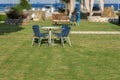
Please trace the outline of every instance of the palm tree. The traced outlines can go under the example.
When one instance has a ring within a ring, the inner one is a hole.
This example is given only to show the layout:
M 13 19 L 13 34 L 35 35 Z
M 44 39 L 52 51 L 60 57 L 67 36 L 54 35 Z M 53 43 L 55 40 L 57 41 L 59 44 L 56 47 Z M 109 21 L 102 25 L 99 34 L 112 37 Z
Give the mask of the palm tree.
M 27 0 L 27 2 L 30 2 L 30 0 Z
M 28 2 L 31 0 L 20 0 L 19 6 L 23 9 L 27 9 L 27 10 L 31 9 L 31 6 Z

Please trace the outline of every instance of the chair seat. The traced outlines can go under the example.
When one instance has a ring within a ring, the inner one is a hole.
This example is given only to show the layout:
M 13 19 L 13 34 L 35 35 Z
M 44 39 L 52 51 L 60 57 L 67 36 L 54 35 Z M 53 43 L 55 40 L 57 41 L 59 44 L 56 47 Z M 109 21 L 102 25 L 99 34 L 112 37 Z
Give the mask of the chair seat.
M 71 46 L 71 42 L 68 35 L 70 30 L 70 27 L 68 25 L 64 25 L 63 24 L 61 33 L 53 33 L 55 36 L 61 39 L 61 43 L 64 47 L 64 43 L 65 39 L 67 39 L 70 46 Z
M 62 34 L 58 33 L 54 33 L 54 35 L 58 37 L 62 37 Z
M 47 37 L 49 35 L 46 33 L 41 33 L 40 32 L 39 37 Z

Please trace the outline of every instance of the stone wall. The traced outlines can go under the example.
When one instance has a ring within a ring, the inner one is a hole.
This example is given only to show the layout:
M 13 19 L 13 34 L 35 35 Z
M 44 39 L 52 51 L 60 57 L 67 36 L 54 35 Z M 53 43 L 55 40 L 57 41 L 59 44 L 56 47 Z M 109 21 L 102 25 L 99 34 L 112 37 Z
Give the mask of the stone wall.
M 105 22 L 118 23 L 118 17 L 112 17 L 114 18 L 110 17 L 112 18 L 107 17 L 95 16 L 88 16 L 88 21 L 93 22 Z
M 18 25 L 24 24 L 28 24 L 29 22 L 29 20 L 27 19 L 6 19 L 5 22 L 5 24 Z
M 42 11 L 38 9 L 38 10 L 31 11 L 30 18 L 31 16 L 31 19 L 35 20 L 33 21 L 45 20 L 45 12 Z

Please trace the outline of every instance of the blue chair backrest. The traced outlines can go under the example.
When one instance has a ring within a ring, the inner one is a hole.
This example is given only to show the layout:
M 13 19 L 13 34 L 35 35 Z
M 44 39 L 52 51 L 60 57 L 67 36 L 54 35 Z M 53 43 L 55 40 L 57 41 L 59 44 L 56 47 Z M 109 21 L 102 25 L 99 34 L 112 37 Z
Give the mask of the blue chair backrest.
M 33 25 L 32 27 L 34 34 L 34 36 L 39 36 L 40 34 L 39 25 Z
M 74 15 L 72 15 L 70 19 L 71 22 L 75 22 L 77 19 L 78 18 Z
M 62 33 L 61 31 L 62 37 L 67 37 L 69 33 L 71 28 L 67 25 L 63 25 L 62 28 Z

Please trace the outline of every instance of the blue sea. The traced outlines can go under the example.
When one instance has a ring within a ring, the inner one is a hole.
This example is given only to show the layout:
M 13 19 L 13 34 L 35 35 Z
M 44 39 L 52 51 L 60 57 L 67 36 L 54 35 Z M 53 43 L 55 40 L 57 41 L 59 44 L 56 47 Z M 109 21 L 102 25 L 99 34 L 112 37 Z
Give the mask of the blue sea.
M 118 11 L 119 8 L 120 10 L 120 3 L 119 5 L 117 4 L 104 4 L 104 7 L 109 7 L 113 6 L 114 7 L 114 11 Z M 98 6 L 98 4 L 94 4 L 94 6 Z
M 4 11 L 6 7 L 11 6 L 15 6 L 12 4 L 0 4 L 0 11 Z M 31 4 L 33 8 L 42 8 L 46 5 L 50 5 L 52 4 L 32 4 Z M 104 4 L 105 7 L 109 7 L 113 6 L 115 11 L 119 10 L 118 9 L 118 4 Z M 55 4 L 53 4 L 51 5 L 53 6 L 56 8 L 63 7 L 65 7 L 65 4 L 59 3 Z M 98 6 L 98 4 L 94 4 L 94 6 Z M 120 8 L 120 3 L 119 6 Z M 77 5 L 76 4 L 76 6 L 77 6 Z
M 32 8 L 40 8 L 40 9 L 44 7 L 46 5 L 51 5 L 56 8 L 63 7 L 65 7 L 65 4 L 61 3 L 56 3 L 58 4 L 31 4 Z M 5 8 L 16 5 L 17 4 L 12 5 L 14 4 L 0 4 L 0 11 L 4 11 L 5 9 Z

